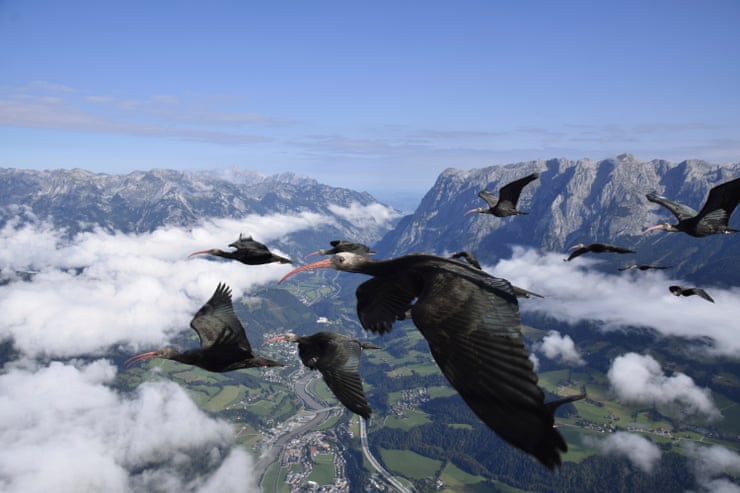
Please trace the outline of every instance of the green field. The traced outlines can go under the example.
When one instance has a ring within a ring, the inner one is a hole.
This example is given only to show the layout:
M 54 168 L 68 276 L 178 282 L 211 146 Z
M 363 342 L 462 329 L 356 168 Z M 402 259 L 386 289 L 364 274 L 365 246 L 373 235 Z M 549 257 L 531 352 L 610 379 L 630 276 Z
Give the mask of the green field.
M 381 449 L 381 458 L 387 469 L 412 479 L 420 479 L 428 477 L 435 477 L 442 465 L 441 461 L 430 459 L 411 451 L 386 449 Z

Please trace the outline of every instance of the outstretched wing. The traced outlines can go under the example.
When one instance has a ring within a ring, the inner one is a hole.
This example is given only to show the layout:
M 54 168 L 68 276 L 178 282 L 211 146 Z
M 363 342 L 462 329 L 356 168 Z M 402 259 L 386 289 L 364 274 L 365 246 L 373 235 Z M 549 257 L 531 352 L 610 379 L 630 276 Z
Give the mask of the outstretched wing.
M 533 173 L 525 177 L 517 180 L 506 185 L 500 189 L 499 203 L 509 202 L 511 208 L 515 208 L 522 190 L 527 184 L 539 177 L 539 173 Z
M 702 221 L 707 220 L 721 223 L 727 225 L 730 217 L 740 200 L 740 178 L 738 178 L 717 186 L 711 189 L 705 204 L 699 213 Z
M 713 299 L 704 289 L 700 288 L 694 288 L 693 293 L 704 299 L 713 303 L 715 303 Z
M 371 413 L 371 408 L 365 396 L 362 383 L 359 374 L 359 363 L 362 350 L 358 342 L 348 338 L 346 339 L 335 339 L 329 342 L 323 355 L 316 361 L 315 366 L 322 374 L 327 385 L 332 392 L 343 405 L 353 412 L 367 419 Z
M 590 248 L 586 247 L 581 247 L 572 252 L 566 260 L 571 261 L 572 259 L 584 254 L 590 251 Z
M 544 394 L 537 384 L 537 378 L 521 335 L 518 304 L 509 281 L 490 276 L 480 271 L 468 272 L 446 272 L 442 270 L 425 275 L 423 290 L 412 310 L 413 321 L 425 337 L 435 360 L 448 380 L 478 417 L 501 437 L 513 445 L 533 455 L 550 469 L 561 463 L 560 452 L 567 450 L 566 443 L 555 428 L 553 413 L 544 403 Z
M 498 197 L 490 192 L 486 190 L 481 190 L 478 194 L 479 197 L 485 201 L 490 208 L 495 207 L 499 201 Z
M 201 345 L 204 349 L 215 345 L 226 344 L 236 344 L 246 350 L 251 352 L 251 347 L 245 333 L 244 328 L 236 316 L 233 308 L 231 296 L 231 289 L 223 283 L 219 283 L 212 297 L 200 308 L 191 321 L 191 328 L 195 330 L 200 339 Z
M 404 319 L 407 312 L 418 293 L 410 283 L 404 278 L 395 278 L 375 277 L 361 284 L 356 291 L 358 316 L 363 328 L 369 331 L 383 333 L 390 331 L 395 321 Z
M 651 202 L 656 203 L 666 208 L 672 212 L 679 221 L 687 220 L 697 215 L 697 211 L 688 206 L 671 200 L 664 196 L 660 195 L 654 190 L 646 195 L 646 198 Z

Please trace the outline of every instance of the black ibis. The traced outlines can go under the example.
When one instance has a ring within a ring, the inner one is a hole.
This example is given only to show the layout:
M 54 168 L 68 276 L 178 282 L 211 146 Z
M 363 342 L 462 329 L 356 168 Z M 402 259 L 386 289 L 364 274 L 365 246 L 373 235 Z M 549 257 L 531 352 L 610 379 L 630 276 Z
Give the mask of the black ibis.
M 368 255 L 377 253 L 365 245 L 344 240 L 330 240 L 331 249 L 322 249 L 309 253 L 304 257 L 307 257 L 319 254 L 324 255 L 333 255 L 342 252 L 349 252 Z
M 671 268 L 671 266 L 664 266 L 649 264 L 636 264 L 634 263 L 624 267 L 618 268 L 619 271 L 633 270 L 636 269 L 641 271 L 654 270 L 663 270 Z
M 225 372 L 245 368 L 279 366 L 286 365 L 254 354 L 243 328 L 233 309 L 230 287 L 220 282 L 212 296 L 199 310 L 191 321 L 190 326 L 198 334 L 201 347 L 180 352 L 172 348 L 166 348 L 133 356 L 126 361 L 126 367 L 144 360 L 155 358 L 168 359 L 199 367 L 212 372 Z
M 466 211 L 465 215 L 475 212 L 486 214 L 491 214 L 498 217 L 506 217 L 506 216 L 527 214 L 526 212 L 518 211 L 516 208 L 519 197 L 524 186 L 539 177 L 539 173 L 536 172 L 510 183 L 502 187 L 499 192 L 499 197 L 497 197 L 487 190 L 482 190 L 477 195 L 489 205 L 485 208 L 476 208 Z
M 569 250 L 577 249 L 571 253 L 565 261 L 569 261 L 574 258 L 589 252 L 596 253 L 605 253 L 605 252 L 622 254 L 629 253 L 636 253 L 635 251 L 623 247 L 601 243 L 592 243 L 588 245 L 581 243 L 569 247 Z
M 473 267 L 477 269 L 482 269 L 482 268 L 475 255 L 468 251 L 459 251 L 461 252 L 456 252 L 449 256 L 453 259 L 463 259 L 469 264 Z M 519 287 L 514 285 L 512 285 L 515 295 L 519 298 L 528 298 L 533 297 L 544 298 L 544 296 Z
M 704 289 L 696 287 L 685 287 L 677 285 L 672 285 L 668 287 L 672 294 L 676 296 L 689 296 L 696 295 L 710 302 L 714 303 L 713 299 Z
M 683 232 L 695 237 L 702 237 L 714 234 L 726 234 L 740 232 L 740 230 L 728 227 L 729 219 L 740 200 L 740 177 L 712 188 L 709 193 L 705 204 L 698 213 L 692 208 L 683 204 L 670 200 L 654 191 L 647 194 L 647 199 L 664 207 L 671 211 L 678 220 L 677 224 L 666 223 L 650 227 L 643 231 L 643 234 L 653 230 L 660 229 L 671 232 Z
M 459 261 L 434 255 L 414 254 L 386 260 L 374 260 L 367 256 L 344 252 L 331 257 L 296 268 L 284 276 L 280 282 L 302 271 L 325 268 L 374 276 L 356 289 L 358 317 L 364 329 L 381 334 L 390 331 L 395 321 L 405 318 L 409 310 L 413 321 L 428 343 L 431 353 L 444 375 L 478 417 L 504 440 L 535 457 L 550 470 L 561 464 L 560 453 L 567 451 L 567 445 L 554 424 L 554 411 L 560 402 L 547 406 L 522 337 L 518 302 L 510 283 Z
M 193 252 L 190 256 L 202 254 L 207 254 L 235 260 L 248 265 L 257 265 L 271 263 L 294 263 L 290 259 L 274 254 L 268 249 L 266 245 L 255 240 L 250 236 L 245 236 L 241 234 L 238 240 L 228 245 L 236 249 L 232 251 L 225 251 L 218 249 L 212 249 Z
M 345 335 L 333 332 L 321 331 L 308 336 L 298 336 L 294 334 L 288 334 L 270 338 L 266 342 L 282 340 L 297 343 L 299 356 L 303 364 L 312 370 L 318 370 L 322 375 L 328 387 L 342 404 L 351 411 L 368 420 L 372 412 L 364 393 L 362 383 L 358 371 L 361 353 L 365 349 L 382 349 L 378 346 L 357 340 Z

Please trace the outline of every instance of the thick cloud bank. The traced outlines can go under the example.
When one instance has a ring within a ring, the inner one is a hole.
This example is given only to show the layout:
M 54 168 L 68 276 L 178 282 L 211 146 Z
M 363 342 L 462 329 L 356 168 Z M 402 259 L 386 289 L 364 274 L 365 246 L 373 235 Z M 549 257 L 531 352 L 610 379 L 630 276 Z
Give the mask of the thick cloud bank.
M 698 297 L 678 298 L 669 293 L 668 286 L 672 284 L 688 284 L 685 280 L 671 278 L 669 273 L 654 271 L 617 273 L 610 275 L 589 268 L 601 260 L 579 256 L 578 262 L 563 262 L 563 254 L 543 253 L 515 247 L 512 258 L 499 261 L 493 268 L 486 266 L 486 270 L 519 286 L 544 295 L 544 299 L 526 300 L 521 303 L 521 309 L 541 312 L 566 322 L 596 321 L 604 331 L 630 327 L 648 327 L 668 336 L 677 336 L 711 342 L 711 350 L 719 354 L 735 357 L 740 353 L 740 326 L 736 323 L 740 318 L 740 289 L 722 289 L 703 285 L 715 300 L 714 305 Z
M 166 381 L 142 384 L 130 398 L 118 393 L 109 387 L 117 370 L 108 361 L 100 360 L 86 365 L 54 363 L 38 368 L 13 368 L 0 375 L 0 476 L 0 490 L 9 493 L 105 491 L 109 492 L 235 492 L 250 491 L 252 462 L 246 451 L 233 447 L 234 435 L 228 423 L 210 418 L 196 407 L 181 387 Z
M 651 473 L 660 460 L 661 456 L 661 452 L 659 447 L 647 438 L 633 433 L 625 432 L 615 432 L 602 439 L 598 439 L 588 436 L 584 436 L 584 444 L 598 450 L 603 454 L 621 456 L 626 457 L 634 465 L 645 472 Z
M 672 407 L 677 408 L 681 415 L 688 416 L 696 416 L 708 422 L 722 417 L 713 400 L 709 389 L 698 387 L 692 379 L 683 373 L 676 373 L 670 376 L 666 375 L 657 361 L 649 355 L 640 355 L 633 352 L 615 358 L 607 375 L 611 385 L 618 398 L 628 402 Z

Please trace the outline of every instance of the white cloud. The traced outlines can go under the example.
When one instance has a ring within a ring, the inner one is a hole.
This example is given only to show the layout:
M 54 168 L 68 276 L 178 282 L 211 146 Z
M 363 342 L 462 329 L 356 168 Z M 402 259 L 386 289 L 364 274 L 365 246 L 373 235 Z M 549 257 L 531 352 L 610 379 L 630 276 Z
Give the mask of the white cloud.
M 237 299 L 253 287 L 275 282 L 291 268 L 288 264 L 272 264 L 248 266 L 233 262 L 217 261 L 205 256 L 187 258 L 193 251 L 216 247 L 224 249 L 243 232 L 268 245 L 280 236 L 327 221 L 326 217 L 309 213 L 292 216 L 250 216 L 240 220 L 224 219 L 206 221 L 194 229 L 163 228 L 150 233 L 128 235 L 101 231 L 82 233 L 68 239 L 45 223 L 38 222 L 22 226 L 10 223 L 0 230 L 0 274 L 13 281 L 0 287 L 0 310 L 4 314 L 0 324 L 0 340 L 11 340 L 20 353 L 33 357 L 73 357 L 83 355 L 102 355 L 112 347 L 125 346 L 134 349 L 162 345 L 176 333 L 189 330 L 189 322 L 195 312 L 211 295 L 219 282 L 228 283 Z M 36 271 L 29 282 L 19 282 L 15 271 Z
M 345 207 L 334 204 L 330 204 L 328 207 L 331 212 L 353 223 L 359 228 L 386 226 L 396 219 L 402 214 L 392 208 L 383 205 L 379 203 L 373 203 L 369 205 L 363 205 L 357 202 L 353 202 L 349 207 Z
M 611 454 L 625 457 L 637 467 L 647 473 L 652 472 L 654 468 L 660 460 L 661 456 L 661 452 L 658 446 L 648 439 L 639 435 L 627 432 L 616 432 L 603 439 L 598 439 L 588 436 L 583 437 L 585 445 L 596 449 L 605 454 Z
M 54 362 L 44 367 L 12 368 L 0 376 L 0 462 L 0 490 L 9 493 L 104 491 L 109 492 L 209 492 L 213 491 L 234 492 L 253 489 L 252 460 L 244 450 L 234 447 L 234 432 L 228 423 L 211 418 L 197 408 L 181 387 L 166 381 L 144 383 L 130 396 L 118 393 L 110 387 L 117 370 L 109 361 L 98 360 L 91 363 L 75 365 Z
M 682 373 L 676 373 L 671 376 L 665 375 L 659 363 L 649 355 L 640 355 L 633 352 L 615 358 L 607 375 L 610 383 L 618 398 L 629 402 L 660 405 L 673 407 L 680 406 L 680 414 L 685 415 L 691 415 L 700 416 L 710 421 L 722 417 L 711 396 L 710 389 L 698 387 L 690 377 Z
M 677 298 L 669 293 L 668 286 L 672 284 L 686 284 L 684 280 L 669 278 L 665 272 L 641 272 L 637 275 L 605 274 L 589 268 L 601 260 L 583 257 L 577 262 L 562 262 L 563 254 L 541 253 L 516 247 L 510 259 L 501 260 L 494 266 L 486 270 L 515 284 L 542 294 L 546 298 L 521 304 L 521 309 L 544 313 L 564 322 L 596 321 L 603 330 L 614 330 L 630 327 L 649 327 L 665 335 L 692 338 L 703 341 L 711 341 L 710 350 L 719 354 L 734 356 L 740 353 L 740 337 L 737 337 L 736 322 L 740 317 L 740 289 L 734 288 L 729 290 L 705 286 L 715 300 L 714 305 L 698 298 Z
M 740 493 L 740 485 L 726 477 L 719 477 L 725 475 L 731 475 L 737 477 L 740 473 L 740 454 L 719 445 L 706 446 L 698 445 L 690 442 L 685 445 L 689 457 L 689 461 L 702 492 L 723 493 Z
M 568 335 L 562 335 L 557 331 L 552 330 L 542 340 L 533 346 L 533 350 L 543 353 L 548 359 L 558 359 L 566 364 L 574 366 L 582 366 L 586 364 L 578 351 L 572 338 Z

